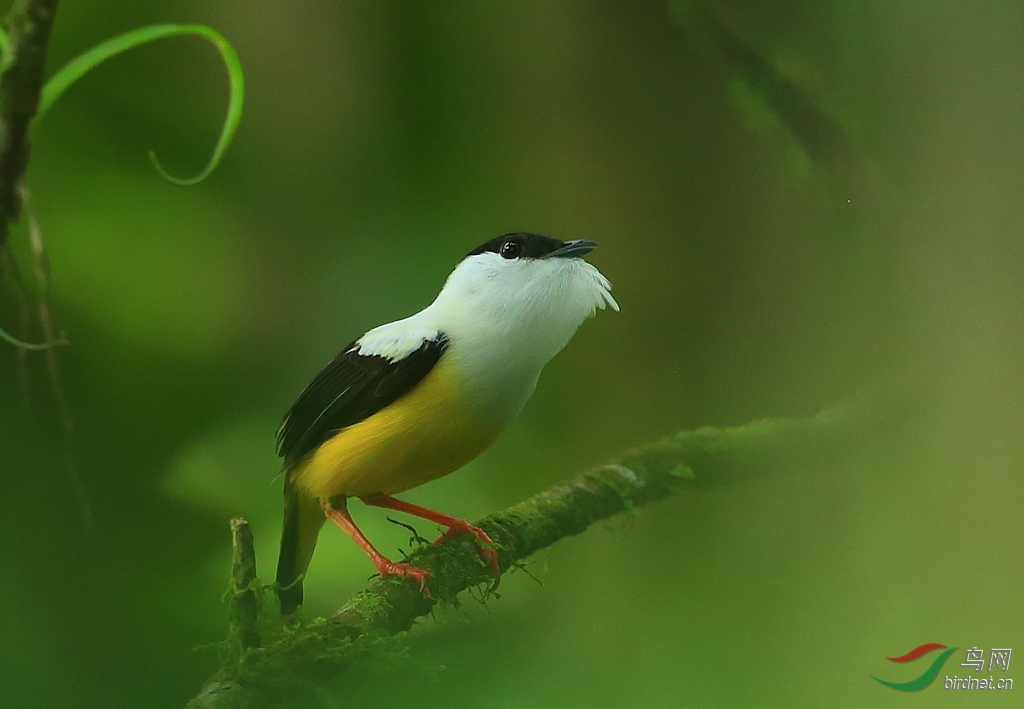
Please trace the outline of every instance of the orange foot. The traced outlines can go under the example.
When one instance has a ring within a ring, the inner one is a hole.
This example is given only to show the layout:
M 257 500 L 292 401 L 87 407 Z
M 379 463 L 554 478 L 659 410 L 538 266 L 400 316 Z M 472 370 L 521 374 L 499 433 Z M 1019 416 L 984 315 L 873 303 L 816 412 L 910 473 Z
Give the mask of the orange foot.
M 424 596 L 430 597 L 430 593 L 429 588 L 425 585 L 427 581 L 432 578 L 430 572 L 405 563 L 399 563 L 391 562 L 385 559 L 381 563 L 377 564 L 378 571 L 381 577 L 392 576 L 392 575 L 409 577 L 418 582 L 420 589 Z
M 480 528 L 471 524 L 464 520 L 455 520 L 443 535 L 434 541 L 435 545 L 454 537 L 468 533 L 477 537 L 483 543 L 479 551 L 480 555 L 489 566 L 494 576 L 500 579 L 500 569 L 498 563 L 498 555 L 496 551 L 496 546 L 489 536 Z

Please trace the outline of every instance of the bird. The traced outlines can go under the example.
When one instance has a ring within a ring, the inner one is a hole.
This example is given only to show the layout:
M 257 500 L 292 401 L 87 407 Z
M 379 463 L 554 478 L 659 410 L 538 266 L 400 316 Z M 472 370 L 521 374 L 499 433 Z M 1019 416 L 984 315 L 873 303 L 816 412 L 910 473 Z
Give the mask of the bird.
M 303 603 L 303 581 L 322 527 L 329 518 L 367 553 L 381 576 L 409 576 L 428 597 L 430 572 L 405 563 L 394 563 L 382 555 L 357 527 L 348 511 L 347 500 L 357 498 L 367 505 L 403 512 L 434 522 L 448 529 L 435 543 L 465 533 L 480 539 L 481 555 L 496 577 L 500 576 L 494 544 L 483 530 L 461 519 L 399 500 L 393 496 L 455 471 L 482 453 L 520 412 L 535 389 L 543 367 L 566 346 L 581 324 L 606 306 L 619 310 L 607 278 L 583 258 L 598 245 L 587 239 L 564 241 L 538 233 L 518 232 L 500 235 L 471 250 L 456 266 L 431 304 L 412 316 L 373 328 L 341 350 L 313 379 L 287 411 L 277 434 L 277 454 L 283 458 L 284 516 L 275 587 L 282 615 L 291 615 Z

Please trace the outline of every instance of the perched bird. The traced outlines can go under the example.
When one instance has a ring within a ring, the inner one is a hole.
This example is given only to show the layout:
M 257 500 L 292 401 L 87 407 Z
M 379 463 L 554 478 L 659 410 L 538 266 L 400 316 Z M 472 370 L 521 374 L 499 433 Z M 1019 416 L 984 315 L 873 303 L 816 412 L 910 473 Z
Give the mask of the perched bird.
M 347 511 L 347 498 L 359 498 L 366 504 L 405 512 L 448 527 L 441 539 L 469 532 L 482 540 L 482 555 L 497 576 L 497 555 L 487 534 L 468 522 L 395 499 L 394 495 L 453 472 L 483 452 L 525 405 L 545 364 L 564 347 L 584 320 L 607 305 L 618 311 L 608 280 L 582 257 L 598 245 L 590 240 L 563 241 L 536 233 L 507 233 L 473 249 L 452 271 L 434 302 L 413 316 L 374 328 L 342 350 L 303 391 L 287 413 L 277 436 L 277 451 L 284 459 L 284 520 L 276 582 L 283 615 L 291 614 L 303 600 L 302 581 L 323 523 L 329 517 L 368 554 L 381 575 L 405 575 L 415 580 L 426 594 L 430 573 L 407 564 L 391 562 L 376 550 L 357 527 Z

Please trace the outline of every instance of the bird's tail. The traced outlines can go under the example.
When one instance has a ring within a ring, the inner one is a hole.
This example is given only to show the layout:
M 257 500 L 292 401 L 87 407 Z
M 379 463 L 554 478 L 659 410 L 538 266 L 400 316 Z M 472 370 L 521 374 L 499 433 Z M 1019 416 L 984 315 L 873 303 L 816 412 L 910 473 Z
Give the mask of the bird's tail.
M 304 494 L 297 490 L 295 486 L 286 481 L 284 492 L 284 517 L 276 580 L 276 590 L 279 600 L 282 615 L 291 615 L 303 600 L 302 578 L 308 567 L 325 517 L 317 499 Z

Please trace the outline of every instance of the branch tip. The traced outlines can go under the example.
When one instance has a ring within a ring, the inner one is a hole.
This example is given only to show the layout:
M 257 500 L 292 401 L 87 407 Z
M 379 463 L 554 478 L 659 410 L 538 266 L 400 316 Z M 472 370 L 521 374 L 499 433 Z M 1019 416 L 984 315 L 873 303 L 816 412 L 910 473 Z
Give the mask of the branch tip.
M 230 525 L 232 536 L 231 625 L 231 636 L 243 651 L 261 646 L 261 639 L 257 626 L 260 604 L 257 592 L 257 579 L 254 540 L 250 525 L 244 518 L 231 518 Z

